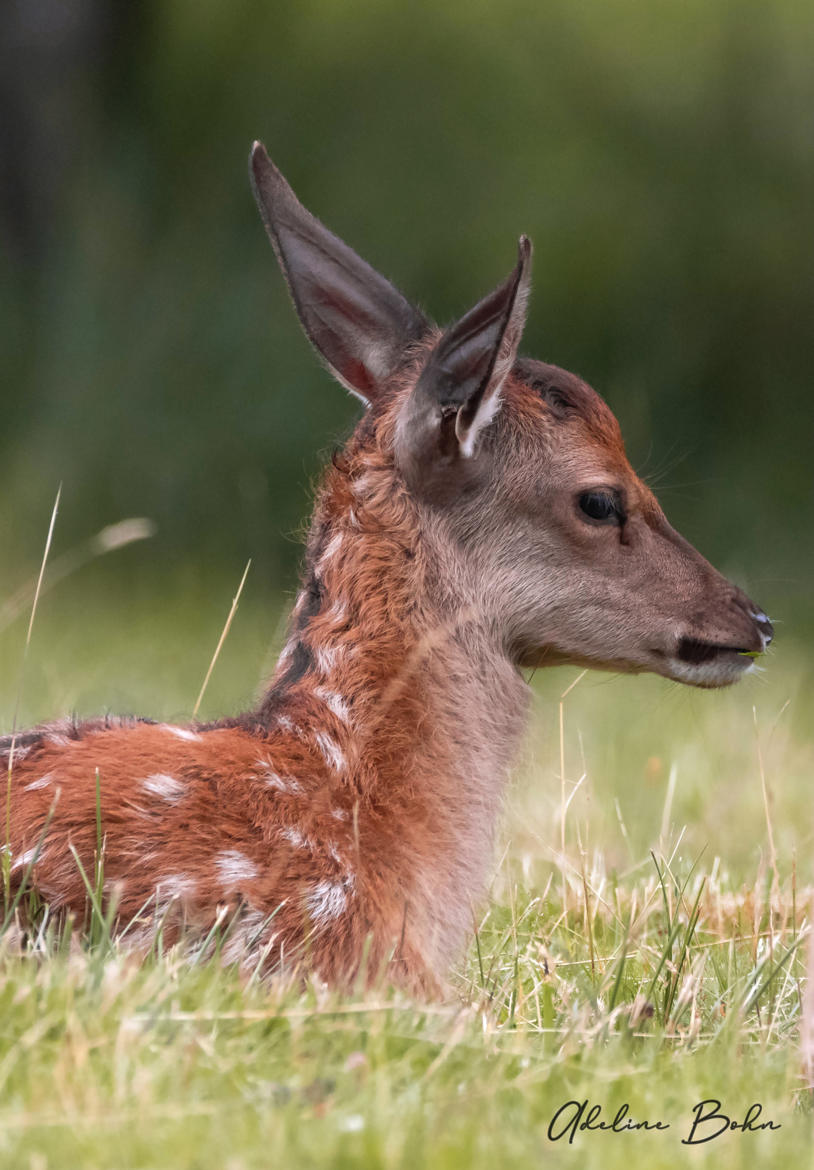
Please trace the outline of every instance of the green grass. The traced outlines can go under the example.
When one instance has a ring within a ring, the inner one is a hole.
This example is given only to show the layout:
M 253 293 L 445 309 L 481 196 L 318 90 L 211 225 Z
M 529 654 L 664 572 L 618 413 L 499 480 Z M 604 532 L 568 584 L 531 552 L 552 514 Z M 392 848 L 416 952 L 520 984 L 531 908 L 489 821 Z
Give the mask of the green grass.
M 766 672 L 725 693 L 694 692 L 651 678 L 582 677 L 573 669 L 538 673 L 528 742 L 511 786 L 487 902 L 476 911 L 471 946 L 453 974 L 454 992 L 446 1002 L 420 1006 L 387 988 L 340 998 L 321 988 L 261 984 L 212 959 L 160 951 L 138 960 L 113 938 L 100 901 L 103 856 L 87 875 L 89 917 L 71 931 L 57 930 L 43 911 L 40 931 L 28 947 L 12 917 L 0 939 L 0 1164 L 12 1167 L 306 1167 L 677 1166 L 798 1166 L 810 1158 L 813 1117 L 799 1052 L 812 895 L 812 677 L 803 651 L 788 648 L 782 631 Z M 76 708 L 84 715 L 108 708 L 176 719 L 190 714 L 239 580 L 175 576 L 158 589 L 148 582 L 117 583 L 95 567 L 43 598 L 34 629 L 20 702 L 21 725 Z M 251 578 L 203 701 L 204 716 L 248 702 L 280 638 L 280 609 Z M 626 1101 L 633 1119 L 670 1124 L 662 1132 L 582 1132 L 553 1144 L 546 1132 L 559 1105 L 587 1099 L 601 1104 L 607 1119 Z M 692 1148 L 684 1146 L 696 1102 L 715 1097 L 735 1121 L 757 1100 L 779 1131 L 731 1133 Z M 0 712 L 7 727 L 17 701 L 25 618 L 1 632 Z

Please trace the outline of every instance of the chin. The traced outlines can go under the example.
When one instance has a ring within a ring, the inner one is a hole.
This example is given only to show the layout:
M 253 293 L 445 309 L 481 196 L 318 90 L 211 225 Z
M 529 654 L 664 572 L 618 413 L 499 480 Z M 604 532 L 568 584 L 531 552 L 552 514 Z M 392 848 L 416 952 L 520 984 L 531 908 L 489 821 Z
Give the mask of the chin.
M 745 675 L 755 673 L 758 668 L 754 658 L 736 649 L 716 646 L 706 648 L 702 661 L 691 661 L 672 655 L 650 654 L 642 661 L 596 658 L 582 654 L 569 653 L 553 647 L 547 647 L 525 654 L 518 665 L 534 668 L 567 665 L 619 674 L 653 673 L 676 682 L 704 689 L 715 689 L 733 685 Z
M 660 672 L 666 677 L 681 683 L 701 688 L 710 689 L 729 686 L 737 682 L 746 675 L 755 673 L 757 667 L 754 659 L 735 650 L 721 650 L 710 660 L 700 663 L 690 663 L 677 658 L 668 658 Z

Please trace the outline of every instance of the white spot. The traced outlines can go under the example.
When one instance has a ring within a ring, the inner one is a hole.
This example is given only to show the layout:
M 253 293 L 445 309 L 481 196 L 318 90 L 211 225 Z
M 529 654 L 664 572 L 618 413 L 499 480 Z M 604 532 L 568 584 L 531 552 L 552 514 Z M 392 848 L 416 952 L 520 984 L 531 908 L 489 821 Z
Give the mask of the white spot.
M 316 667 L 319 672 L 324 675 L 329 675 L 333 669 L 338 655 L 338 648 L 334 647 L 317 647 L 313 652 Z
M 253 880 L 258 874 L 258 868 L 254 862 L 241 852 L 236 850 L 225 850 L 219 854 L 215 860 L 216 868 L 221 881 L 224 886 L 234 886 L 244 882 Z
M 351 719 L 349 709 L 340 694 L 323 687 L 317 687 L 315 690 L 316 695 L 325 703 L 341 722 L 350 725 Z
M 288 827 L 283 830 L 281 835 L 295 848 L 311 848 L 311 842 L 302 832 L 295 827 Z
M 284 715 L 281 715 L 276 718 L 277 725 L 281 728 L 294 734 L 301 738 L 303 737 L 302 728 L 289 717 Z
M 345 883 L 323 880 L 315 885 L 307 898 L 307 907 L 314 922 L 318 925 L 334 920 L 345 911 L 348 901 L 348 895 Z
M 43 854 L 43 850 L 39 850 L 35 847 L 26 851 L 15 859 L 10 867 L 12 871 L 22 868 L 25 868 L 32 863 L 35 859 L 42 860 Z
M 323 757 L 328 765 L 338 772 L 342 771 L 346 765 L 345 757 L 339 746 L 333 738 L 327 732 L 317 732 L 314 737 L 317 745 Z
M 348 512 L 348 515 L 351 526 L 355 529 L 359 529 L 359 521 L 354 509 L 350 508 Z
M 270 788 L 281 792 L 302 793 L 302 786 L 292 777 L 282 777 L 270 768 L 267 761 L 258 760 L 256 765 L 261 771 L 260 779 Z
M 159 879 L 157 886 L 161 895 L 170 900 L 176 899 L 181 900 L 186 900 L 194 896 L 197 888 L 197 881 L 189 875 L 181 873 L 165 875 Z
M 353 487 L 354 494 L 358 497 L 364 497 L 375 485 L 375 474 L 368 472 L 361 476 L 354 482 Z
M 349 615 L 348 606 L 340 599 L 336 599 L 326 612 L 325 618 L 336 624 L 342 624 L 347 622 Z
M 23 791 L 31 791 L 46 788 L 53 782 L 53 773 L 48 772 L 41 777 L 31 782 L 24 787 Z
M 318 560 L 318 568 L 322 568 L 334 557 L 341 547 L 343 540 L 343 535 L 341 531 L 337 531 L 333 535 Z
M 46 736 L 46 738 L 48 743 L 54 746 L 64 747 L 69 745 L 73 741 L 67 736 L 60 733 L 53 733 Z M 15 750 L 15 756 L 17 753 L 15 748 Z
M 332 817 L 338 820 L 343 821 L 348 819 L 348 814 L 346 810 L 340 808 L 336 808 L 331 811 Z
M 172 735 L 181 740 L 193 742 L 200 740 L 200 735 L 194 732 L 189 729 L 171 725 L 162 725 L 162 729 Z
M 147 777 L 142 784 L 143 790 L 170 803 L 176 803 L 184 796 L 186 789 L 184 782 L 168 774 L 162 773 L 156 773 Z

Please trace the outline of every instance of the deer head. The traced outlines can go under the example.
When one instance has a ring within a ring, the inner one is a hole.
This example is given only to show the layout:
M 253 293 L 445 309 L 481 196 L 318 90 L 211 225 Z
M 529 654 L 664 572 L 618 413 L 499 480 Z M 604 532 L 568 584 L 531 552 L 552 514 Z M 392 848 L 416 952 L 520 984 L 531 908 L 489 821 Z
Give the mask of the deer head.
M 773 637 L 768 617 L 671 527 L 651 490 L 638 478 L 627 459 L 617 420 L 600 396 L 579 378 L 557 367 L 518 356 L 530 286 L 531 243 L 521 236 L 517 264 L 507 279 L 443 332 L 304 208 L 258 142 L 251 153 L 251 174 L 257 200 L 304 330 L 330 371 L 368 406 L 367 422 L 357 430 L 357 443 L 376 445 L 392 467 L 392 490 L 407 498 L 422 542 L 434 551 L 436 580 L 457 603 L 474 606 L 506 656 L 517 665 L 575 664 L 626 672 L 650 671 L 703 688 L 728 685 L 750 671 Z

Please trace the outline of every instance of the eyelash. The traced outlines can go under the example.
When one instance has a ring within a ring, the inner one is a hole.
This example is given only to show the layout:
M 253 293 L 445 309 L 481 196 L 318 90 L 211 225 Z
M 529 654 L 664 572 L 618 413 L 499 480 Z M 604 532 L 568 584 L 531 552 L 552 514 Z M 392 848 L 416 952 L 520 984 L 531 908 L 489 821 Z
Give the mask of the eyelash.
M 579 508 L 583 515 L 590 523 L 597 524 L 621 526 L 625 520 L 625 513 L 620 495 L 617 491 L 597 489 L 580 494 L 577 502 Z

